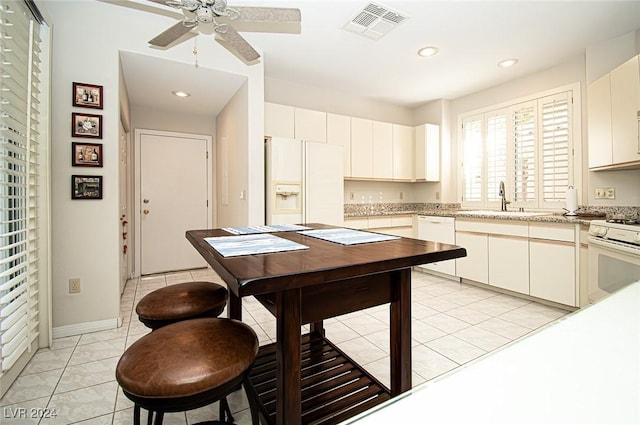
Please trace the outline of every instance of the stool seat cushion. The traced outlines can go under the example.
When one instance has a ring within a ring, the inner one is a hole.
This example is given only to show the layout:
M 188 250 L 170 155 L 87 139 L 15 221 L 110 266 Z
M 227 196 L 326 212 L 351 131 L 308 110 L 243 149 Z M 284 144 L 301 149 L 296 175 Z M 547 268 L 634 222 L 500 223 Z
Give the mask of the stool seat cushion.
M 116 368 L 116 378 L 123 390 L 134 396 L 144 398 L 164 398 L 173 399 L 190 396 L 218 388 L 235 379 L 249 369 L 253 363 L 257 354 L 259 345 L 256 334 L 248 325 L 232 319 L 220 318 L 201 318 L 178 322 L 160 328 L 144 336 L 129 347 L 121 357 Z
M 220 314 L 225 307 L 228 296 L 228 291 L 224 286 L 211 282 L 185 282 L 158 289 L 146 295 L 138 302 L 136 309 L 139 319 L 149 327 L 156 328 L 169 323 L 187 319 L 207 316 L 214 317 Z

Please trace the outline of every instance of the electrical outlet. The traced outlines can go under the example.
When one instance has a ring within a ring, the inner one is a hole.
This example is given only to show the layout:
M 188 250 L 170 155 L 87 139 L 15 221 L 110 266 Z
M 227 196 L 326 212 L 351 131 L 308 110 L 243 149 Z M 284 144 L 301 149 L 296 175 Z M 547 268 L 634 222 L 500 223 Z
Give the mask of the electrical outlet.
M 350 200 L 354 200 L 355 197 L 354 192 L 350 192 Z
M 595 188 L 595 199 L 615 199 L 615 188 Z
M 435 198 L 436 200 L 440 200 L 440 192 L 438 191 L 436 192 L 435 193 Z
M 399 199 L 402 200 L 403 198 L 403 192 L 400 192 L 399 195 Z
M 69 293 L 80 293 L 80 278 L 72 278 L 70 279 L 69 280 Z
M 613 188 L 606 188 L 605 191 L 605 198 L 608 199 L 615 199 L 615 189 Z

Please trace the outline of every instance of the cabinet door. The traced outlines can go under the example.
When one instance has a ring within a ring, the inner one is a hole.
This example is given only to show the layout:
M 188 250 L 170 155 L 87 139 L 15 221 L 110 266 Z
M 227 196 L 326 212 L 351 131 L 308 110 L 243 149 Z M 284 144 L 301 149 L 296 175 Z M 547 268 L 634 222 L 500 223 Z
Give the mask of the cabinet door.
M 520 293 L 529 294 L 529 243 L 527 238 L 506 236 L 500 236 L 490 235 L 488 239 L 489 265 L 489 285 L 498 287 Z
M 372 133 L 372 121 L 370 120 L 352 117 L 351 120 L 351 176 L 355 178 L 371 178 L 373 174 L 372 167 L 372 154 L 373 150 Z
M 327 113 L 327 143 L 343 146 L 344 172 L 344 177 L 351 177 L 351 118 L 348 116 Z
M 530 264 L 530 295 L 570 306 L 577 306 L 576 291 L 575 258 L 576 260 L 575 244 L 564 242 L 531 239 L 529 244 Z
M 375 121 L 372 123 L 373 151 L 372 157 L 373 165 L 373 178 L 391 180 L 393 177 L 393 136 L 392 125 L 393 124 Z
M 289 138 L 294 138 L 294 107 L 283 105 L 265 102 L 264 107 L 264 116 L 265 136 Z
M 296 140 L 297 139 L 308 141 L 322 142 L 326 143 L 327 137 L 326 113 L 318 111 L 303 109 L 299 108 L 295 108 L 294 120 L 295 124 L 294 131 Z
M 616 164 L 640 160 L 640 153 L 638 153 L 638 120 L 637 113 L 639 109 L 640 97 L 640 75 L 638 57 L 635 57 L 611 72 L 611 120 L 613 147 L 613 163 Z
M 420 181 L 440 181 L 440 151 L 439 126 L 432 124 L 425 124 L 415 128 L 415 180 Z
M 414 159 L 415 151 L 414 130 L 412 127 L 393 124 L 393 179 L 404 180 L 414 180 Z
M 591 83 L 588 87 L 588 144 L 589 168 L 609 165 L 613 162 L 612 151 L 611 106 L 610 75 L 608 74 Z
M 455 264 L 456 276 L 487 284 L 489 282 L 488 277 L 488 235 L 462 232 L 456 232 L 456 245 L 460 246 L 466 249 L 467 253 L 466 257 L 459 258 L 455 260 Z

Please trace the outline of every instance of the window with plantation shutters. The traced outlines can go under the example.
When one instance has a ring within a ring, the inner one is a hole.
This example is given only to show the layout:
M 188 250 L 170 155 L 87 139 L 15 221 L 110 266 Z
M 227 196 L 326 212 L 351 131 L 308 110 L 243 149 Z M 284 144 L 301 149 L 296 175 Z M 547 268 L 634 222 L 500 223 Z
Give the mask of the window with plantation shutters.
M 572 113 L 572 89 L 548 95 L 534 96 L 499 108 L 491 109 L 462 118 L 462 157 L 462 180 L 463 206 L 496 208 L 500 203 L 499 184 L 504 181 L 510 208 L 526 207 L 537 208 L 561 208 L 565 204 L 567 187 L 573 182 Z
M 571 99 L 567 92 L 558 95 L 545 97 L 539 101 L 542 110 L 541 117 L 541 148 L 542 178 L 542 192 L 544 205 L 551 205 L 564 202 L 566 197 L 566 190 L 569 184 L 570 168 L 570 113 Z
M 516 204 L 526 203 L 531 204 L 536 201 L 536 108 L 535 102 L 527 102 L 512 109 L 511 115 L 513 132 L 513 182 L 512 201 Z
M 482 179 L 483 157 L 482 126 L 481 117 L 471 117 L 463 121 L 464 141 L 464 158 L 463 162 L 464 176 L 464 184 L 463 199 L 467 202 L 480 202 L 482 199 Z
M 487 168 L 486 175 L 486 197 L 489 202 L 500 202 L 499 189 L 500 181 L 505 181 L 507 176 L 507 114 L 499 111 L 498 113 L 489 115 L 486 120 L 487 125 L 486 136 L 486 164 Z
M 0 240 L 0 339 L 2 372 L 8 370 L 22 354 L 28 351 L 38 336 L 38 316 L 39 308 L 38 277 L 39 251 L 38 240 L 40 151 L 39 147 L 40 73 L 40 24 L 35 21 L 26 3 L 21 1 L 0 0 L 0 57 L 2 68 L 0 75 Z

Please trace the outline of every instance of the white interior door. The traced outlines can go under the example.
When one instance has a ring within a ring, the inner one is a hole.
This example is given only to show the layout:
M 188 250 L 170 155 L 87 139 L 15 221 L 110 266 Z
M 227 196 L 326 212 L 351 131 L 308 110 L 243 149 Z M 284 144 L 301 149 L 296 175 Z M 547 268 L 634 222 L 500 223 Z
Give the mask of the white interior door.
M 207 264 L 186 239 L 185 234 L 187 230 L 208 228 L 209 200 L 207 156 L 207 137 L 203 136 L 176 135 L 154 132 L 140 134 L 140 206 L 141 274 L 147 274 L 203 267 Z

